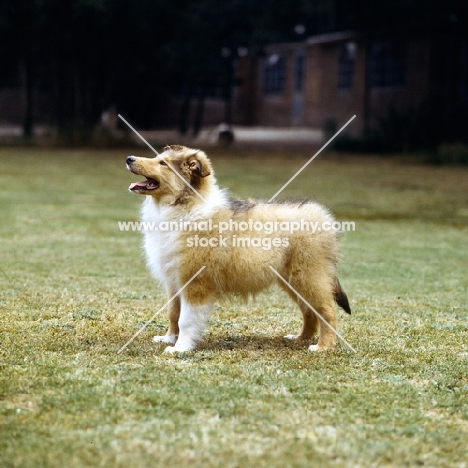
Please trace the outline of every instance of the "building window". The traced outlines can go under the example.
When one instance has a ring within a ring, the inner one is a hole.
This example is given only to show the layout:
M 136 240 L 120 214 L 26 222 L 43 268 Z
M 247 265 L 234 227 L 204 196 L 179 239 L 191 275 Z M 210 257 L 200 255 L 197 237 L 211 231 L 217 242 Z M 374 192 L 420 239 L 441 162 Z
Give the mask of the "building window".
M 370 78 L 371 86 L 375 88 L 394 87 L 400 87 L 405 84 L 406 68 L 406 45 L 404 42 L 390 41 L 383 41 L 372 44 L 370 52 Z
M 263 88 L 264 94 L 280 94 L 284 92 L 285 88 L 285 57 L 279 54 L 272 54 L 265 59 L 263 70 Z
M 299 93 L 303 91 L 304 88 L 305 74 L 306 56 L 305 51 L 301 50 L 296 52 L 294 56 L 294 91 Z
M 352 42 L 348 42 L 342 46 L 339 56 L 338 61 L 338 81 L 337 85 L 339 89 L 351 89 L 353 85 L 356 53 L 357 47 L 356 43 Z

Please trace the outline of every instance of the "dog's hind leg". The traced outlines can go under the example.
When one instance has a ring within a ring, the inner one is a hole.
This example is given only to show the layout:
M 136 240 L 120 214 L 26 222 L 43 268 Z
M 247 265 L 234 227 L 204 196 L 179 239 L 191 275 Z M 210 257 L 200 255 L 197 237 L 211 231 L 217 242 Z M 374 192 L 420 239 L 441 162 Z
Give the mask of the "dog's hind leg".
M 312 338 L 320 329 L 320 335 L 318 343 L 309 347 L 310 351 L 319 351 L 334 348 L 336 340 L 336 305 L 331 281 L 315 281 L 313 276 L 308 276 L 299 275 L 290 277 L 290 286 L 279 283 L 288 293 L 299 306 L 303 315 L 303 326 L 301 332 L 297 335 L 287 335 L 286 338 L 293 339 L 305 339 Z M 326 275 L 317 275 L 318 278 L 322 278 Z M 298 292 L 302 298 L 297 294 Z
M 318 343 L 309 347 L 309 351 L 319 351 L 331 349 L 335 346 L 336 340 L 336 329 L 337 325 L 336 312 L 336 305 L 332 297 L 329 300 L 321 302 L 314 307 L 321 317 L 319 320 L 320 330 L 320 335 Z
M 290 334 L 285 336 L 284 338 L 292 340 L 305 340 L 313 338 L 314 336 L 318 334 L 319 327 L 318 318 L 314 311 L 307 306 L 301 298 L 288 287 L 283 283 L 279 283 L 282 289 L 284 289 L 293 300 L 295 302 L 296 302 L 302 312 L 303 322 L 302 328 L 299 334 Z
M 303 319 L 303 323 L 301 331 L 296 335 L 286 335 L 284 338 L 294 340 L 306 340 L 314 338 L 318 334 L 319 324 L 318 322 L 319 320 L 312 309 L 310 309 L 307 305 L 303 304 L 299 304 L 302 313 Z
M 177 340 L 179 333 L 179 328 L 178 324 L 180 315 L 180 299 L 177 295 L 169 304 L 168 309 L 169 327 L 166 335 L 158 336 L 154 336 L 153 339 L 154 342 L 160 342 L 170 344 L 175 344 Z M 166 288 L 168 298 L 173 297 L 176 291 L 168 286 Z

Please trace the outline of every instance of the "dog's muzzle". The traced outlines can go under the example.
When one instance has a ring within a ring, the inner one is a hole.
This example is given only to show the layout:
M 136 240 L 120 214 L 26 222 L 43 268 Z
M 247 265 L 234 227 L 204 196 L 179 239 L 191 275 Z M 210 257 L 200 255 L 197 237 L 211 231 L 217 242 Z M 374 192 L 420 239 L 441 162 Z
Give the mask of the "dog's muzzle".
M 126 158 L 126 162 L 127 166 L 132 166 L 130 165 L 136 161 L 136 157 L 134 156 L 129 156 Z

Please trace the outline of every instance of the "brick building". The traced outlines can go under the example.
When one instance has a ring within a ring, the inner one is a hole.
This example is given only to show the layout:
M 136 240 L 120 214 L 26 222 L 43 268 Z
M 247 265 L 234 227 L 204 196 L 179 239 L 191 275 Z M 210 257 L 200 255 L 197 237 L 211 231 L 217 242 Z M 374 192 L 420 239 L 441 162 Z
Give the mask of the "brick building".
M 327 129 L 338 128 L 356 113 L 357 118 L 349 128 L 349 133 L 355 136 L 361 135 L 364 131 L 378 126 L 380 119 L 388 115 L 392 109 L 398 112 L 418 112 L 430 108 L 440 113 L 442 125 L 445 117 L 448 126 L 454 115 L 460 117 L 467 125 L 468 89 L 468 41 L 466 36 L 454 31 L 436 31 L 430 29 L 409 32 L 393 31 L 371 35 L 360 32 L 341 32 L 312 37 L 302 42 L 269 45 L 259 54 L 240 58 L 236 69 L 240 84 L 236 89 L 234 104 L 234 123 L 249 125 L 282 126 L 303 126 Z

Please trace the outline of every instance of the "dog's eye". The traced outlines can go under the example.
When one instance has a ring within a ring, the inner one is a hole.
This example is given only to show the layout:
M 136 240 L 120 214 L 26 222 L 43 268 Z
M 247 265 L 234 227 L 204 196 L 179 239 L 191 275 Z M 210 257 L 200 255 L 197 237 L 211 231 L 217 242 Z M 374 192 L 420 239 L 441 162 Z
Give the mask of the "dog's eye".
M 161 160 L 159 164 L 165 166 L 167 166 L 167 163 L 165 161 Z

